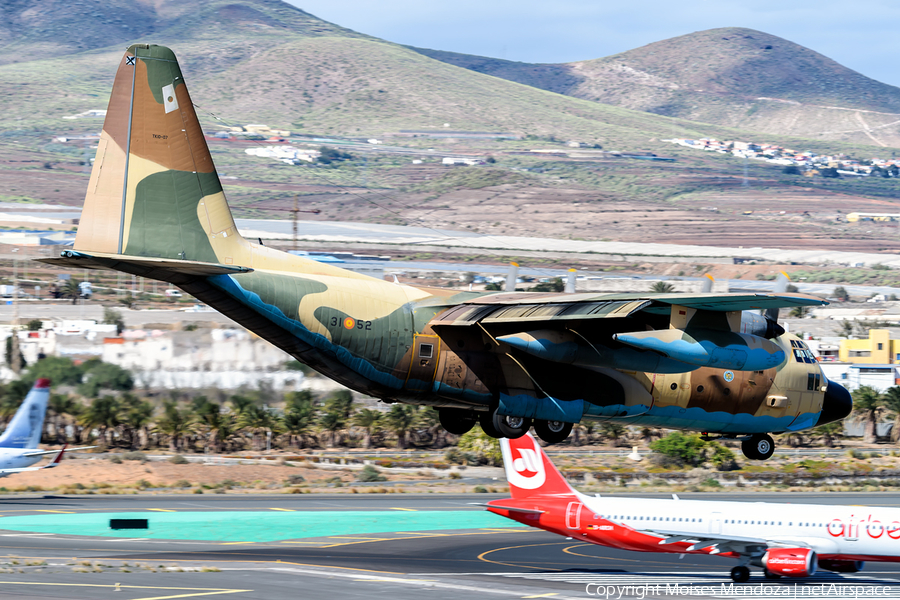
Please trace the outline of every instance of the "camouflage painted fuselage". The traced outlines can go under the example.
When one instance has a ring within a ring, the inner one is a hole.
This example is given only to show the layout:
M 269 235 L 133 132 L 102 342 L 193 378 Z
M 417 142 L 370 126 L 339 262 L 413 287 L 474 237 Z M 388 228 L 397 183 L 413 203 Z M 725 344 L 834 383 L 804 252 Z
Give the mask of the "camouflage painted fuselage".
M 325 375 L 353 389 L 388 401 L 485 411 L 550 420 L 610 419 L 710 432 L 743 433 L 783 431 L 811 427 L 821 416 L 825 386 L 817 363 L 796 361 L 789 334 L 770 341 L 740 330 L 741 309 L 818 304 L 802 297 L 708 295 L 474 294 L 390 283 L 248 242 L 236 228 L 174 53 L 165 47 L 136 45 L 128 49 L 120 64 L 89 185 L 75 247 L 53 262 L 81 268 L 106 268 L 171 282 Z

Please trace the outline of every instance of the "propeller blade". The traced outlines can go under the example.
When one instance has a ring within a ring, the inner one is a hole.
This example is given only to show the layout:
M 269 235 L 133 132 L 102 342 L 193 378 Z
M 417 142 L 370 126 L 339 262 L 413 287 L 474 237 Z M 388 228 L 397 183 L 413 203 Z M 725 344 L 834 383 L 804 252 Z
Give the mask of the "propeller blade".
M 783 271 L 778 274 L 773 292 L 775 294 L 779 294 L 786 293 L 790 280 L 788 274 Z M 771 308 L 766 310 L 765 315 L 767 319 L 777 323 L 779 316 L 779 308 Z

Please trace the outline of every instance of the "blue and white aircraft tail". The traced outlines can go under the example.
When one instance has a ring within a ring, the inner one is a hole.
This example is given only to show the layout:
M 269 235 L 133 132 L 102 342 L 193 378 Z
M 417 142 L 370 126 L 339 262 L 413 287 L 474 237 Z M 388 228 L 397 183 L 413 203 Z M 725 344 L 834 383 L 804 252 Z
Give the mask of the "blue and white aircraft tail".
M 66 449 L 66 445 L 60 450 L 37 450 L 41 438 L 50 392 L 50 380 L 42 378 L 37 380 L 13 417 L 6 429 L 0 437 L 0 477 L 16 473 L 38 470 L 58 466 Z M 51 462 L 41 467 L 31 467 L 45 456 L 52 454 L 56 455 Z
M 0 448 L 34 449 L 38 447 L 41 438 L 50 392 L 50 380 L 42 378 L 37 380 L 25 399 L 16 412 L 6 429 L 0 437 Z

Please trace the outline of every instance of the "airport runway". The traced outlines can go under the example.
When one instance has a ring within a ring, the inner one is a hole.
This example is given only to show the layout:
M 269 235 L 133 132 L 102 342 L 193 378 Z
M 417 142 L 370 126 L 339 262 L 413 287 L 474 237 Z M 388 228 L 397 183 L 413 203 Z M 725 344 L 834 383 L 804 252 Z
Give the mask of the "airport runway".
M 469 504 L 499 497 L 494 495 L 225 495 L 0 497 L 0 528 L 7 517 L 32 519 L 70 514 L 79 517 L 120 512 L 141 513 L 152 521 L 158 516 L 219 514 L 218 526 L 227 534 L 246 515 L 280 514 L 282 522 L 316 515 L 345 531 L 362 513 L 397 520 L 410 515 L 425 515 L 446 529 L 416 530 L 388 527 L 389 531 L 287 538 L 276 529 L 263 536 L 265 541 L 249 541 L 147 539 L 137 531 L 106 532 L 107 537 L 0 529 L 0 592 L 0 598 L 112 598 L 124 600 L 227 596 L 241 599 L 316 598 L 340 599 L 361 597 L 458 599 L 463 593 L 475 598 L 587 598 L 601 586 L 634 586 L 621 597 L 666 597 L 666 586 L 694 587 L 696 597 L 720 597 L 721 584 L 731 585 L 727 574 L 734 562 L 724 558 L 633 553 L 607 549 L 502 521 L 499 525 L 452 530 L 461 515 L 480 517 L 483 509 Z M 746 591 L 746 597 L 760 597 L 759 586 L 815 586 L 823 584 L 889 586 L 891 594 L 877 597 L 900 597 L 900 565 L 870 564 L 859 575 L 820 574 L 807 580 L 767 581 L 757 572 Z M 892 494 L 747 494 L 748 501 L 844 503 L 896 506 L 900 500 Z M 687 494 L 683 497 L 700 498 L 705 494 Z

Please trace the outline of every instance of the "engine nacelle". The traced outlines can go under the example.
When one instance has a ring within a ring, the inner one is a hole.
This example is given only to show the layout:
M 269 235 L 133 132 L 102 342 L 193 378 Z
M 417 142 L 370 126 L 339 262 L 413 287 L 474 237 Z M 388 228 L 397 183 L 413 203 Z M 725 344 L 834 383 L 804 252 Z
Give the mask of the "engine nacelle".
M 753 371 L 761 371 L 778 366 L 784 362 L 786 355 L 782 347 L 771 341 L 755 335 L 720 330 L 697 328 L 690 328 L 686 330 L 675 329 L 643 331 L 614 334 L 613 339 L 639 350 L 652 351 L 658 353 L 665 357 L 699 367 Z
M 806 548 L 776 548 L 768 550 L 762 559 L 762 564 L 769 571 L 775 574 L 790 577 L 808 577 L 814 575 L 817 570 L 817 556 L 814 550 Z
M 820 568 L 824 570 L 841 573 L 855 573 L 861 571 L 865 565 L 864 561 L 836 560 L 830 559 L 820 560 L 818 564 Z

